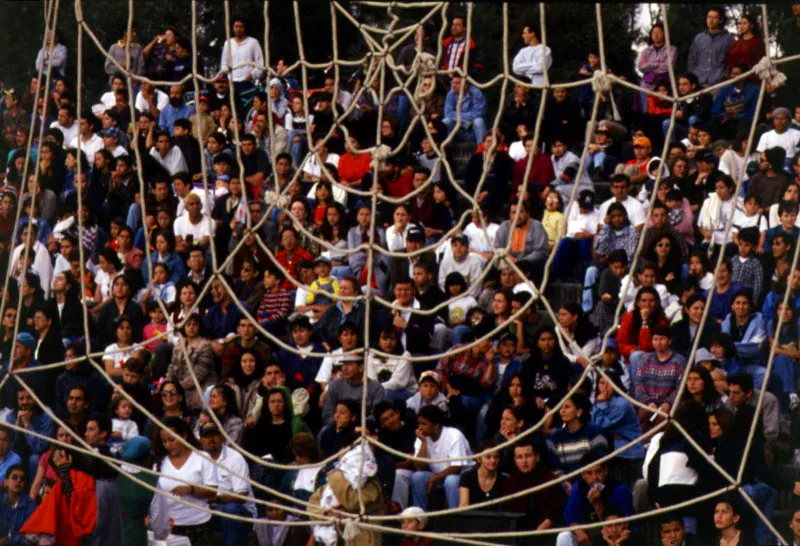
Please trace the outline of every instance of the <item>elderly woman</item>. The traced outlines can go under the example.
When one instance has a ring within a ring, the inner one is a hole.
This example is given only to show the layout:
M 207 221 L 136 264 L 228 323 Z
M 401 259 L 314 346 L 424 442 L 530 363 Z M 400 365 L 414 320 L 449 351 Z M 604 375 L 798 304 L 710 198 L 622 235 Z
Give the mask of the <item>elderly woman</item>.
M 214 357 L 210 341 L 200 336 L 200 320 L 198 315 L 192 315 L 186 319 L 180 340 L 174 349 L 171 363 L 167 370 L 166 379 L 178 381 L 186 392 L 186 406 L 191 411 L 198 412 L 202 407 L 202 394 L 206 388 L 216 383 L 217 379 L 213 361 Z M 196 377 L 200 387 L 199 392 L 192 376 L 189 366 Z

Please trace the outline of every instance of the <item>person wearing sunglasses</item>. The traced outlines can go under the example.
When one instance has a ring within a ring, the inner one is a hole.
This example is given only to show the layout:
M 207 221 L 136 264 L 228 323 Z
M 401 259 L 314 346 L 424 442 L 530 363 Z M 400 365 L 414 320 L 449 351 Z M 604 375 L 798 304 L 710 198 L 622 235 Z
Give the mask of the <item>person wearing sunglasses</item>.
M 191 415 L 187 412 L 185 401 L 185 390 L 178 382 L 167 380 L 162 383 L 159 391 L 161 403 L 162 413 L 160 417 L 162 421 L 169 417 L 176 417 L 186 421 L 193 429 L 194 425 L 194 420 Z
M 36 508 L 36 503 L 29 496 L 25 494 L 27 481 L 24 467 L 20 464 L 10 466 L 5 473 L 3 484 L 5 492 L 0 499 L 0 535 L 4 539 L 3 544 L 15 544 L 22 543 L 19 531 L 25 521 L 29 518 Z

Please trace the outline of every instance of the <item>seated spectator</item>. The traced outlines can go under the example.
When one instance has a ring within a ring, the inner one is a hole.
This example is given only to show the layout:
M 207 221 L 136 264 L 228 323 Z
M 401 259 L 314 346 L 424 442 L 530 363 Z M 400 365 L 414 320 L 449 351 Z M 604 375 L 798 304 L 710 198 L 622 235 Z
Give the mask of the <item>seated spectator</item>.
M 332 456 L 349 447 L 359 437 L 355 427 L 360 418 L 360 405 L 358 400 L 350 399 L 342 399 L 336 403 L 331 423 L 323 427 L 319 433 L 317 440 L 320 451 L 324 458 Z
M 613 508 L 625 516 L 633 515 L 633 501 L 631 491 L 627 485 L 619 483 L 609 476 L 606 464 L 597 462 L 600 457 L 597 453 L 589 452 L 582 458 L 581 465 L 582 471 L 580 477 L 569 490 L 564 513 L 565 524 L 573 526 L 574 530 L 560 533 L 557 538 L 557 546 L 576 546 L 591 540 L 593 535 L 598 535 L 598 528 L 583 531 L 579 525 L 602 519 L 608 510 Z
M 386 399 L 392 402 L 403 402 L 412 396 L 417 390 L 417 384 L 412 363 L 406 359 L 411 354 L 407 351 L 402 351 L 398 341 L 397 332 L 393 329 L 387 329 L 380 332 L 378 339 L 378 346 L 380 350 L 392 356 L 387 357 L 370 354 L 367 364 L 367 374 L 368 378 L 379 381 L 384 389 Z
M 417 439 L 414 448 L 416 457 L 432 459 L 453 459 L 448 462 L 430 463 L 414 462 L 414 471 L 411 482 L 412 492 L 412 505 L 426 510 L 432 491 L 437 487 L 444 487 L 448 509 L 459 506 L 460 494 L 459 489 L 460 475 L 473 464 L 470 458 L 472 453 L 465 437 L 458 429 L 444 425 L 445 412 L 435 406 L 429 405 L 420 409 L 418 417 Z
M 770 207 L 778 201 L 785 187 L 791 180 L 784 170 L 784 165 L 786 158 L 785 150 L 780 145 L 761 151 L 758 166 L 759 170 L 751 176 L 748 182 L 748 190 L 746 196 L 753 195 L 758 195 L 763 208 Z
M 660 546 L 700 546 L 694 535 L 688 534 L 682 518 L 675 512 L 668 512 L 661 520 L 659 524 Z
M 192 315 L 186 318 L 181 336 L 182 340 L 173 350 L 171 362 L 166 372 L 165 379 L 179 381 L 185 392 L 186 407 L 193 412 L 199 411 L 203 405 L 202 400 L 203 392 L 198 392 L 193 377 L 196 378 L 202 391 L 216 383 L 217 377 L 213 362 L 214 356 L 209 339 L 200 336 L 200 320 L 198 316 Z M 189 366 L 193 369 L 190 373 Z
M 507 419 L 513 418 L 519 427 L 530 427 L 540 419 L 543 415 L 541 407 L 537 405 L 537 399 L 533 395 L 532 382 L 529 376 L 520 369 L 507 374 L 504 382 L 500 389 L 493 397 L 489 403 L 484 419 L 485 437 L 490 439 L 499 433 L 509 436 L 513 431 L 502 431 Z M 505 415 L 511 410 L 512 415 Z
M 717 534 L 712 544 L 715 546 L 721 545 L 732 546 L 742 546 L 753 543 L 752 535 L 744 529 L 743 512 L 739 504 L 738 500 L 733 497 L 729 497 L 716 503 L 713 519 Z
M 673 352 L 670 347 L 672 334 L 669 328 L 664 326 L 657 326 L 652 331 L 652 343 L 654 351 L 648 354 L 642 363 L 637 366 L 633 375 L 634 395 L 637 401 L 653 410 L 658 410 L 667 414 L 675 402 L 686 366 L 686 360 L 682 356 Z M 645 428 L 655 414 L 640 407 L 639 412 L 640 421 Z
M 724 260 L 716 272 L 716 285 L 713 292 L 710 304 L 709 316 L 715 319 L 717 323 L 721 323 L 728 314 L 732 304 L 734 296 L 742 289 L 743 285 L 739 282 L 732 281 L 732 272 L 733 266 L 729 260 Z M 709 335 L 714 332 L 708 332 Z M 705 301 L 705 296 L 702 300 Z
M 206 423 L 216 423 L 217 420 L 222 426 L 222 429 L 233 444 L 237 445 L 241 444 L 244 431 L 244 422 L 240 415 L 234 390 L 228 385 L 223 383 L 213 386 L 208 394 L 208 408 L 214 415 L 216 419 L 212 418 L 209 412 L 205 410 L 202 412 L 196 426 L 196 436 L 201 437 L 199 433 Z
M 170 418 L 163 421 L 166 428 L 157 433 L 154 442 L 154 453 L 158 460 L 157 469 L 161 474 L 158 480 L 158 489 L 183 497 L 193 506 L 186 506 L 167 497 L 167 508 L 173 522 L 171 532 L 189 537 L 193 544 L 206 544 L 211 534 L 210 521 L 212 515 L 207 512 L 210 500 L 216 497 L 216 489 L 219 484 L 215 465 L 199 454 L 200 446 L 186 423 L 179 419 Z
M 709 415 L 723 407 L 729 409 L 733 406 L 724 397 L 717 392 L 714 381 L 709 371 L 703 365 L 695 365 L 689 371 L 686 382 L 686 393 L 694 400 L 702 405 Z M 700 350 L 696 353 L 700 356 Z
M 12 448 L 13 432 L 7 429 L 2 429 L 0 432 L 0 474 L 7 476 L 12 466 L 21 465 L 22 461 L 20 457 Z M 6 481 L 3 488 L 7 487 Z
M 785 448 L 786 434 L 785 425 L 781 422 L 781 418 L 778 401 L 773 394 L 768 391 L 763 393 L 763 399 L 761 411 L 760 428 L 765 444 L 765 456 L 769 465 L 773 467 L 777 460 L 788 455 Z M 758 400 L 762 393 L 754 389 L 754 383 L 752 377 L 745 373 L 731 373 L 727 378 L 729 399 L 733 406 L 736 414 L 748 405 L 752 408 L 757 407 Z
M 553 431 L 546 441 L 552 468 L 561 470 L 566 473 L 585 466 L 580 462 L 587 453 L 608 451 L 608 442 L 600 429 L 590 423 L 591 415 L 591 402 L 584 396 L 580 394 L 574 394 L 564 401 L 559 410 L 559 415 L 563 423 L 563 427 Z
M 342 361 L 341 377 L 332 380 L 328 386 L 322 410 L 323 422 L 329 425 L 333 423 L 334 411 L 339 401 L 344 400 L 363 400 L 363 390 L 367 389 L 367 411 L 371 412 L 374 405 L 384 399 L 384 390 L 379 382 L 368 379 L 363 382 L 363 368 L 364 364 L 363 356 L 346 357 Z
M 606 372 L 608 377 L 597 377 L 595 393 L 595 402 L 591 412 L 591 424 L 604 431 L 604 433 L 613 439 L 613 445 L 609 446 L 609 451 L 615 451 L 636 440 L 642 435 L 642 431 L 635 407 L 612 387 L 623 389 L 619 375 L 613 372 Z M 619 454 L 609 461 L 609 471 L 616 480 L 631 486 L 639 476 L 642 460 L 645 454 L 643 446 L 637 443 Z
M 401 530 L 409 532 L 419 532 L 424 530 L 427 523 L 427 517 L 422 509 L 417 507 L 412 506 L 405 509 L 400 513 L 405 517 L 401 523 Z M 416 535 L 405 535 L 399 546 L 428 546 L 432 542 L 432 538 L 423 537 Z
M 410 455 L 415 453 L 414 445 L 416 438 L 416 432 L 413 423 L 408 419 L 403 419 L 401 412 L 396 409 L 389 400 L 385 400 L 376 404 L 373 415 L 379 426 L 378 437 L 381 442 L 398 451 Z M 405 458 L 392 454 L 395 464 L 395 479 L 391 499 L 395 503 L 402 509 L 408 507 L 409 501 L 411 478 L 413 471 L 413 462 Z
M 748 288 L 743 288 L 733 295 L 731 310 L 721 324 L 722 332 L 730 335 L 735 346 L 738 356 L 738 363 L 745 372 L 753 376 L 756 385 L 760 388 L 765 376 L 765 370 L 760 359 L 763 342 L 767 339 L 766 324 L 760 313 L 752 311 L 753 303 L 751 292 Z M 726 370 L 732 372 L 736 370 Z
M 767 325 L 767 332 L 769 336 L 769 346 L 772 347 L 776 337 L 778 338 L 773 361 L 773 374 L 782 381 L 783 393 L 788 396 L 790 410 L 795 409 L 800 403 L 796 390 L 794 368 L 800 355 L 797 346 L 799 338 L 797 328 L 797 308 L 790 304 L 785 305 L 781 302 L 777 307 L 772 318 Z M 780 332 L 775 331 L 780 318 L 784 321 Z
M 522 140 L 524 147 L 524 156 L 513 164 L 511 202 L 516 203 L 519 196 L 519 192 L 525 180 L 525 173 L 528 172 L 527 183 L 527 193 L 523 197 L 524 202 L 529 200 L 533 202 L 532 208 L 535 213 L 541 211 L 541 206 L 550 190 L 549 185 L 555 178 L 552 163 L 548 155 L 534 148 L 534 134 L 526 134 Z
M 429 369 L 420 375 L 417 393 L 406 400 L 406 408 L 411 411 L 414 415 L 418 415 L 421 408 L 431 405 L 435 405 L 447 415 L 449 412 L 449 400 L 442 391 L 442 380 L 438 373 Z
M 273 385 L 269 387 L 258 388 L 258 395 L 263 401 L 261 408 L 254 410 L 253 415 L 255 422 L 252 427 L 245 431 L 244 446 L 248 451 L 260 457 L 271 456 L 274 461 L 281 464 L 288 464 L 292 459 L 291 443 L 294 437 L 302 433 L 308 433 L 310 430 L 300 416 L 295 414 L 292 399 L 286 387 Z M 255 474 L 256 468 L 263 469 L 260 465 L 250 465 Z
M 707 320 L 701 330 L 701 325 L 704 312 L 706 299 L 700 294 L 691 294 L 683 303 L 683 310 L 681 319 L 671 325 L 672 335 L 672 349 L 680 355 L 689 355 L 694 344 L 696 335 L 700 335 L 699 347 L 709 347 L 712 335 L 720 331 L 719 324 L 714 320 Z M 712 308 L 709 313 L 709 318 L 716 318 Z M 717 275 L 718 284 L 723 275 Z M 725 270 L 729 269 L 723 266 L 719 271 Z M 712 296 L 712 306 L 714 300 Z
M 563 508 L 565 504 L 565 496 L 564 489 L 559 483 L 538 490 L 538 491 L 507 500 L 502 504 L 506 511 L 525 514 L 524 523 L 526 529 L 544 530 L 559 526 L 563 517 Z M 515 469 L 509 476 L 505 483 L 504 495 L 507 496 L 527 490 L 555 480 L 556 476 L 548 468 L 542 457 L 542 449 L 530 439 L 525 439 L 514 445 L 513 450 Z
M 506 475 L 500 473 L 500 455 L 497 450 L 477 457 L 475 467 L 461 474 L 459 485 L 459 507 L 464 507 L 502 498 L 505 487 Z M 497 446 L 495 442 L 488 440 L 481 442 L 480 449 L 481 453 Z M 485 508 L 489 510 L 499 510 L 502 504 L 498 503 Z
M 653 350 L 652 335 L 653 328 L 660 326 L 668 327 L 668 323 L 664 317 L 658 293 L 654 287 L 643 287 L 637 292 L 634 304 L 634 309 L 624 314 L 616 338 L 619 345 L 619 354 L 630 362 L 630 375 L 632 379 L 636 377 L 636 370 L 646 358 L 646 354 Z
M 0 532 L 4 538 L 3 539 L 8 545 L 23 544 L 23 537 L 19 532 L 22 526 L 34 512 L 37 506 L 35 500 L 31 499 L 26 493 L 27 482 L 26 478 L 27 474 L 22 464 L 16 463 L 4 468 L 3 493 L 0 497 Z M 0 436 L 10 434 L 6 431 L 2 431 Z
M 504 221 L 500 226 L 495 236 L 494 248 L 506 248 L 510 245 L 510 255 L 507 259 L 517 262 L 531 262 L 535 270 L 533 281 L 536 282 L 546 259 L 549 249 L 548 236 L 541 223 L 530 216 L 530 209 L 527 201 L 523 201 L 522 206 L 518 208 L 516 204 L 512 203 L 509 210 L 509 220 Z M 511 224 L 516 218 L 516 223 L 512 228 Z
M 548 325 L 540 327 L 534 337 L 534 345 L 531 349 L 529 364 L 525 372 L 531 376 L 532 386 L 532 395 L 536 408 L 542 409 L 548 399 L 556 399 L 566 393 L 572 366 L 569 361 L 562 353 L 559 345 L 554 327 Z
M 470 133 L 476 143 L 482 143 L 486 129 L 486 100 L 481 90 L 469 84 L 467 80 L 459 76 L 454 76 L 451 81 L 451 88 L 448 92 L 445 102 L 444 115 L 442 120 L 447 128 L 448 133 L 453 131 L 458 123 L 460 133 Z M 463 99 L 460 95 L 462 91 L 463 85 Z
M 36 433 L 48 439 L 53 433 L 53 421 L 34 400 L 30 392 L 25 387 L 17 386 L 16 391 L 16 409 L 9 412 L 5 418 L 5 422 L 14 424 L 19 427 Z M 34 475 L 41 455 L 49 448 L 47 440 L 24 433 L 13 433 L 11 438 L 12 442 L 8 446 L 9 450 L 14 445 L 14 452 L 22 459 L 22 463 L 25 467 L 27 476 Z
M 439 287 L 445 291 L 445 280 L 450 273 L 456 272 L 462 274 L 467 286 L 466 294 L 474 297 L 478 296 L 481 290 L 481 285 L 478 281 L 483 271 L 483 260 L 477 255 L 469 251 L 469 238 L 465 235 L 461 234 L 455 236 L 450 239 L 452 253 L 443 257 L 439 266 Z

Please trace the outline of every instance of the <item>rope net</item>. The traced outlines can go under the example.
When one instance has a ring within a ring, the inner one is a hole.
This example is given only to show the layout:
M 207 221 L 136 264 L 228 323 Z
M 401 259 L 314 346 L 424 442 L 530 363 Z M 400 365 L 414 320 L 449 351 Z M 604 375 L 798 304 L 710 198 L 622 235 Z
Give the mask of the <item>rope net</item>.
M 622 272 L 619 292 L 581 309 L 565 293 L 574 270 L 579 285 L 611 263 L 639 273 L 646 256 L 665 266 L 644 242 L 678 241 L 656 225 L 655 212 L 664 213 L 661 181 L 676 189 L 675 174 L 662 163 L 689 125 L 686 107 L 745 84 L 755 111 L 733 146 L 742 165 L 759 143 L 764 102 L 787 81 L 780 69 L 794 56 L 764 57 L 728 77 L 682 92 L 668 25 L 663 26 L 662 78 L 635 84 L 607 67 L 602 6 L 596 4 L 597 55 L 578 81 L 551 82 L 546 5 L 540 5 L 538 24 L 524 27 L 530 56 L 509 58 L 518 24 L 503 4 L 501 24 L 503 58 L 481 65 L 472 44 L 475 6 L 455 16 L 449 3 L 361 2 L 358 10 L 330 3 L 334 37 L 340 24 L 355 26 L 369 52 L 360 59 L 344 59 L 334 38 L 331 62 L 321 65 L 305 58 L 300 5 L 292 5 L 299 58 L 279 65 L 268 44 L 272 22 L 264 5 L 265 34 L 254 47 L 225 2 L 225 48 L 218 68 L 204 72 L 198 52 L 198 3 L 192 3 L 190 37 L 147 46 L 185 60 L 177 77 L 141 70 L 142 48 L 100 43 L 87 6 L 76 0 L 77 42 L 75 112 L 96 106 L 83 87 L 85 48 L 96 48 L 119 78 L 116 97 L 95 113 L 111 119 L 101 138 L 118 165 L 103 183 L 96 158 L 74 153 L 75 165 L 57 217 L 42 221 L 53 176 L 45 122 L 59 103 L 43 99 L 40 122 L 29 123 L 18 187 L 5 183 L 16 213 L 0 315 L 13 308 L 13 327 L 3 321 L 5 427 L 37 458 L 50 446 L 48 463 L 107 480 L 111 469 L 176 510 L 203 515 L 173 531 L 190 533 L 213 516 L 263 529 L 307 529 L 320 544 L 352 543 L 404 535 L 466 544 L 497 544 L 574 531 L 562 514 L 510 532 L 443 530 L 437 519 L 527 503 L 592 483 L 585 471 L 631 463 L 640 479 L 642 459 L 663 456 L 653 443 L 671 437 L 698 466 L 720 477 L 680 498 L 614 516 L 633 530 L 670 512 L 691 518 L 693 508 L 713 506 L 727 492 L 738 498 L 773 541 L 787 542 L 753 496 L 752 451 L 764 449 L 759 422 L 771 393 L 757 388 L 738 466 L 723 463 L 690 418 L 696 381 L 711 378 L 691 365 L 709 361 L 718 317 L 711 315 L 717 282 L 731 275 L 725 244 L 751 240 L 723 192 L 742 197 L 751 174 L 741 166 L 702 191 L 698 225 L 713 244 L 696 243 L 695 261 L 714 260 L 702 273 L 703 292 L 670 278 L 646 281 Z M 631 328 L 628 303 L 662 299 L 673 323 L 689 321 L 690 305 L 676 318 L 692 289 L 703 307 L 680 354 L 662 404 L 633 367 L 653 367 L 645 355 L 651 342 L 658 358 L 671 352 L 649 337 L 666 337 L 663 324 L 634 323 L 649 332 L 646 344 L 619 338 Z M 521 473 L 514 446 L 520 444 L 552 469 L 537 484 L 452 504 L 450 481 L 475 460 Z M 573 140 L 552 127 L 550 94 L 578 89 L 587 95 L 581 137 Z M 45 35 L 34 102 L 50 95 L 63 74 L 48 34 L 59 27 L 59 0 L 45 2 Z M 656 157 L 597 177 L 598 152 L 612 154 L 600 134 L 642 148 L 657 140 Z M 104 419 L 71 409 L 73 396 L 102 397 L 108 387 L 115 419 L 114 449 L 100 448 L 92 432 Z M 621 172 L 642 191 L 602 210 L 634 224 L 598 228 L 590 222 L 609 178 L 614 192 Z M 399 509 L 418 504 L 418 472 L 427 469 L 446 487 L 447 498 L 420 516 Z M 638 434 L 608 442 L 599 428 L 598 414 L 616 399 Z M 623 92 L 629 101 L 661 108 L 659 124 L 628 133 L 620 114 Z M 420 416 L 413 451 L 387 441 L 392 407 L 407 407 L 407 422 Z M 786 350 L 781 335 L 763 335 L 757 381 L 766 386 Z M 792 245 L 781 260 L 784 282 L 771 295 L 773 308 L 789 307 L 800 245 Z M 156 459 L 124 457 L 138 444 L 115 428 L 139 420 L 138 434 L 151 438 Z M 286 430 L 283 415 L 290 421 L 294 460 L 264 454 L 264 446 Z M 279 486 L 283 473 L 312 471 L 310 498 Z M 170 465 L 185 455 L 218 477 L 198 483 Z M 517 133 L 502 117 L 520 94 L 533 109 Z M 295 438 L 301 430 L 313 430 L 327 457 L 309 457 Z M 691 159 L 672 160 L 717 165 L 712 149 L 688 139 Z M 75 243 L 72 258 L 36 241 L 47 223 L 56 244 Z M 116 219 L 108 209 L 128 215 L 106 252 L 103 235 Z M 41 352 L 61 322 L 58 357 L 46 362 Z M 164 536 L 164 511 L 150 508 L 151 531 Z M 580 532 L 597 536 L 607 521 L 581 521 Z M 471 155 L 464 178 L 453 153 L 464 150 Z M 419 408 L 449 404 L 450 415 L 442 431 L 439 411 Z M 772 332 L 780 332 L 794 314 L 776 313 Z M 583 142 L 572 163 L 559 162 L 574 141 Z M 592 311 L 592 335 L 583 336 L 569 317 L 588 323 Z M 765 44 L 770 44 L 767 6 L 759 11 Z M 383 25 L 358 20 L 368 10 L 383 13 Z M 165 404 L 176 391 L 184 398 L 183 414 Z M 286 387 L 270 379 L 272 362 L 280 363 Z M 130 0 L 125 37 L 133 36 L 135 3 Z M 309 83 L 322 69 L 331 79 L 322 90 Z M 31 425 L 31 414 L 53 425 L 47 433 Z M 88 192 L 80 190 L 81 174 L 93 166 Z M 66 375 L 77 370 L 86 379 L 78 390 Z M 422 298 L 431 284 L 445 290 L 440 298 Z M 413 24 L 402 24 L 408 9 L 424 12 Z M 153 388 L 144 395 L 133 386 L 139 375 Z M 441 452 L 439 433 L 461 447 Z M 142 246 L 135 266 L 131 242 L 141 234 Z M 570 355 L 554 361 L 566 369 L 548 369 L 552 352 Z M 374 417 L 372 409 L 384 398 L 394 402 Z M 239 419 L 225 409 L 235 403 L 245 410 Z M 485 94 L 498 93 L 497 105 L 487 109 Z M 566 440 L 583 429 L 582 448 Z M 142 308 L 161 321 L 146 327 Z M 551 180 L 540 180 L 553 152 Z M 618 244 L 601 253 L 600 237 Z M 499 441 L 481 445 L 489 429 Z M 274 403 L 282 408 L 261 426 Z M 707 122 L 690 128 L 711 134 Z M 395 488 L 385 487 L 387 465 Z M 80 148 L 95 145 L 77 134 Z M 414 528 L 398 521 L 428 521 Z M 182 142 L 196 146 L 191 159 Z M 73 301 L 80 310 L 65 318 Z M 512 408 L 497 407 L 503 395 Z

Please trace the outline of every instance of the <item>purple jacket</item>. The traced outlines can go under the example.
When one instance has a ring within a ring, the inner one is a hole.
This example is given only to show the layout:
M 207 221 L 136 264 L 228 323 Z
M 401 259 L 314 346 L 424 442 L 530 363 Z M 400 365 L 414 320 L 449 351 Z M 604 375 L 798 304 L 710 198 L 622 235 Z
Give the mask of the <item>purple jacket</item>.
M 655 82 L 660 79 L 669 79 L 669 62 L 671 61 L 674 69 L 677 58 L 677 50 L 675 46 L 670 46 L 669 51 L 670 55 L 668 58 L 668 49 L 665 44 L 660 49 L 650 44 L 642 53 L 637 64 L 637 68 L 644 74 L 640 85 L 647 89 L 653 89 Z

